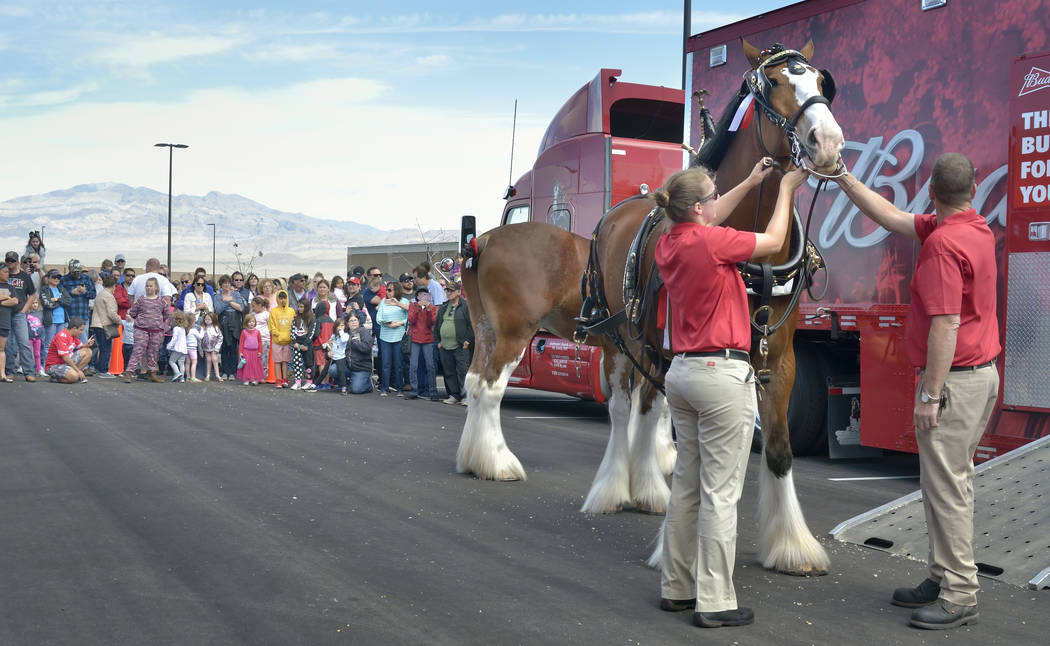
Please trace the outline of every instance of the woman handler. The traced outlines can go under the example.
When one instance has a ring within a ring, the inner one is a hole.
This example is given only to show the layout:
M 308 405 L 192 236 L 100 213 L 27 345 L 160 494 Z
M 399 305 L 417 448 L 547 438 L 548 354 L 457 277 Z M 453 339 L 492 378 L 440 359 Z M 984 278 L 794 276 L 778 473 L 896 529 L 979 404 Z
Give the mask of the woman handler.
M 753 623 L 753 610 L 738 606 L 732 579 L 735 564 L 737 504 L 741 494 L 757 409 L 754 375 L 749 360 L 751 341 L 747 295 L 736 264 L 754 257 L 769 256 L 781 250 L 788 227 L 794 193 L 807 176 L 798 169 L 782 177 L 775 211 L 764 233 L 748 232 L 718 226 L 750 191 L 772 171 L 768 159 L 762 159 L 744 181 L 720 199 L 713 181 L 704 169 L 692 168 L 675 173 L 653 197 L 674 224 L 658 241 L 654 257 L 667 286 L 671 310 L 672 349 L 675 354 L 665 381 L 667 399 L 678 438 L 678 452 L 666 515 L 661 578 L 661 608 L 673 612 L 695 607 L 693 623 L 702 627 L 737 626 Z

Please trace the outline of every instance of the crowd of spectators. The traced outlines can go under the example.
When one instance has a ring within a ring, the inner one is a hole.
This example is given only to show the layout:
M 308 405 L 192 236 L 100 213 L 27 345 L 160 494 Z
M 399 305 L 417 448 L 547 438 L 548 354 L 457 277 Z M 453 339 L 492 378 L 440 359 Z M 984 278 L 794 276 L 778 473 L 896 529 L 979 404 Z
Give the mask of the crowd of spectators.
M 263 384 L 305 392 L 371 393 L 442 401 L 437 386 L 437 372 L 444 373 L 445 403 L 466 405 L 464 383 L 473 350 L 473 331 L 460 284 L 434 272 L 428 262 L 389 280 L 380 267 L 356 267 L 346 277 L 296 273 L 284 280 L 235 271 L 212 282 L 203 267 L 175 278 L 157 258 L 149 258 L 142 273 L 129 266 L 121 253 L 88 270 L 77 258 L 67 261 L 65 274 L 57 269 L 43 270 L 47 251 L 38 232 L 33 231 L 22 254 L 9 250 L 0 269 L 0 382 L 11 382 L 18 376 L 31 383 L 39 378 L 70 384 L 87 381 L 89 377 L 160 382 L 232 381 L 251 387 Z

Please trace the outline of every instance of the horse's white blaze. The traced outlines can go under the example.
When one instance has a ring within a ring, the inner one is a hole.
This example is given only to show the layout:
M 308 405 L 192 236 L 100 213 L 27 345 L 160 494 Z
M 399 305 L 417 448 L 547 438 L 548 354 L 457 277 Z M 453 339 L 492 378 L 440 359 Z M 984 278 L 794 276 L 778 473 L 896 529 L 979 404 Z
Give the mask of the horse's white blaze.
M 796 494 L 791 469 L 783 478 L 777 478 L 770 470 L 763 451 L 760 473 L 759 504 L 759 559 L 764 567 L 793 573 L 814 572 L 826 572 L 830 563 L 827 553 L 810 531 L 802 513 Z
M 817 103 L 808 107 L 798 122 L 800 139 L 801 143 L 807 147 L 814 163 L 821 168 L 834 165 L 844 144 L 842 131 L 828 106 L 821 103 Z M 818 72 L 813 68 L 806 65 L 804 74 L 793 74 L 788 71 L 789 65 L 779 71 L 794 89 L 797 102 L 800 106 L 811 97 L 820 95 L 818 84 Z M 810 132 L 816 143 L 815 147 L 810 145 Z
M 465 386 L 468 405 L 467 415 L 457 453 L 457 472 L 469 472 L 482 479 L 501 480 L 526 480 L 526 474 L 520 462 L 506 445 L 500 424 L 500 404 L 510 377 L 523 355 L 524 349 L 517 359 L 504 365 L 496 381 L 491 384 L 484 383 L 479 374 L 470 371 L 467 375 Z
M 632 398 L 632 408 L 629 424 L 633 429 L 628 433 L 632 439 L 630 453 L 630 487 L 632 499 L 639 510 L 654 513 L 664 513 L 670 494 L 662 467 L 661 456 L 666 462 L 666 446 L 658 441 L 663 439 L 664 431 L 669 440 L 670 434 L 670 414 L 666 399 L 661 395 L 657 395 L 652 403 L 652 408 L 645 414 L 634 412 L 641 409 L 640 397 L 642 389 L 641 386 L 635 388 Z M 673 470 L 673 455 L 674 449 L 672 444 L 671 448 L 672 454 L 671 462 Z
M 631 393 L 621 385 L 627 366 L 627 359 L 618 353 L 613 359 L 612 377 L 609 384 L 611 393 L 608 402 L 608 411 L 610 419 L 610 437 L 602 460 L 581 510 L 587 513 L 610 513 L 618 511 L 627 503 L 631 502 L 630 478 L 628 456 L 630 446 L 629 429 L 629 419 L 631 415 Z

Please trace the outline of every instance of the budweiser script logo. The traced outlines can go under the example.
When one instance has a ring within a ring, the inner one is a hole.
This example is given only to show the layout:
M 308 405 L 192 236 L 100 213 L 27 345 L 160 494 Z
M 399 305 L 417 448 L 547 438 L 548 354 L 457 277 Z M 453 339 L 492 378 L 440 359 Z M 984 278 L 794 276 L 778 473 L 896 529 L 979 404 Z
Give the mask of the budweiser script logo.
M 872 189 L 883 194 L 892 193 L 888 198 L 900 210 L 911 213 L 928 213 L 930 204 L 928 193 L 929 177 L 914 194 L 909 194 L 916 184 L 914 177 L 919 170 L 926 155 L 924 138 L 917 130 L 908 129 L 900 132 L 884 144 L 884 137 L 873 137 L 866 142 L 846 141 L 843 151 L 857 153 L 850 172 Z M 841 240 L 853 248 L 861 249 L 876 246 L 891 234 L 881 227 L 865 235 L 858 235 L 854 220 L 863 217 L 845 194 L 840 191 L 834 198 L 816 235 L 817 246 L 829 249 Z M 1005 227 L 1006 213 L 1006 197 L 1004 192 L 995 204 L 988 202 L 989 198 L 1007 176 L 1007 165 L 1002 165 L 989 173 L 978 185 L 973 204 L 978 213 L 982 213 L 990 226 L 994 223 Z M 833 182 L 829 182 L 825 190 L 833 193 L 840 188 Z M 907 155 L 907 161 L 900 165 L 898 155 Z M 809 179 L 809 185 L 815 189 L 817 177 Z
M 1024 77 L 1024 82 L 1019 92 L 1018 96 L 1022 96 L 1044 89 L 1050 88 L 1050 72 L 1033 66 L 1030 71 Z

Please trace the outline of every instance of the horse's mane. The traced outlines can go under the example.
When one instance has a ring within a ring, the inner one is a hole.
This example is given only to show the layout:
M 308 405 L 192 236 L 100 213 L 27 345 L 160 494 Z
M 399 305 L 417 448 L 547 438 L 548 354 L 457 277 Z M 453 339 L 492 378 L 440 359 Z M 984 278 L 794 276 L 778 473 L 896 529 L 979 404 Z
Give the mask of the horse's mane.
M 722 114 L 712 136 L 707 139 L 697 154 L 693 162 L 692 166 L 702 166 L 713 172 L 717 170 L 722 162 L 730 144 L 737 133 L 729 131 L 729 127 L 734 116 L 741 103 L 749 93 L 746 83 L 742 83 L 740 89 L 736 95 L 729 103 Z

